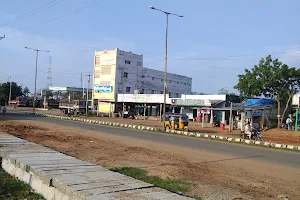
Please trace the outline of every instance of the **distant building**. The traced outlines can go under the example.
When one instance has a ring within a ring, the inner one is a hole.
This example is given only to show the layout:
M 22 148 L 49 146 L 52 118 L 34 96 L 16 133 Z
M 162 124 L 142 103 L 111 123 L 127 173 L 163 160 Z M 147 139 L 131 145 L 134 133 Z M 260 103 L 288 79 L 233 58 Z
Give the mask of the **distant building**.
M 118 94 L 132 94 L 136 93 L 147 94 L 163 94 L 164 72 L 143 67 L 143 55 L 138 55 L 131 52 L 122 51 L 118 49 L 112 50 L 96 51 L 94 58 L 94 72 L 93 85 L 94 89 L 93 98 L 94 102 L 100 101 L 99 110 L 101 112 L 113 112 L 116 104 Z M 176 74 L 168 73 L 167 76 L 167 94 L 171 97 L 179 97 L 183 94 L 191 94 L 192 78 Z

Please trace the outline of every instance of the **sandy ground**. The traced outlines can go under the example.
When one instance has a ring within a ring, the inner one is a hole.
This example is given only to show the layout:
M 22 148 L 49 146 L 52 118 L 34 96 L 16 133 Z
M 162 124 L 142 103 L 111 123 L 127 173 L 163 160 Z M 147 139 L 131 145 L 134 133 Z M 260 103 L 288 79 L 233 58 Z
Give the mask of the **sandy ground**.
M 264 131 L 262 135 L 265 142 L 271 142 L 283 144 L 298 145 L 300 146 L 300 131 L 297 132 L 293 131 L 288 131 L 281 129 L 273 129 L 265 131 Z M 227 137 L 240 137 L 240 131 L 236 130 L 232 132 L 228 132 L 227 130 L 220 130 L 220 128 L 214 128 L 210 127 L 202 128 L 200 123 L 191 122 L 189 126 L 189 130 L 193 132 L 198 132 L 211 134 L 224 136 Z M 87 117 L 90 119 L 95 119 L 105 121 L 131 124 L 149 126 L 153 127 L 162 128 L 163 124 L 157 121 L 151 120 L 133 120 L 117 118 L 113 118 L 103 117 L 105 118 L 97 117 Z M 58 110 L 36 110 L 37 113 L 49 114 L 58 115 L 63 115 L 63 113 Z M 21 107 L 16 109 L 19 111 L 32 111 L 32 109 L 30 108 L 23 108 Z M 84 116 L 80 116 L 78 117 L 86 118 L 88 118 Z
M 151 174 L 160 176 L 163 178 L 178 179 L 187 181 L 192 183 L 189 189 L 188 195 L 197 195 L 201 197 L 205 200 L 232 199 L 256 199 L 261 200 L 276 199 L 280 195 L 287 196 L 291 199 L 300 199 L 300 169 L 288 168 L 284 166 L 268 164 L 254 159 L 235 159 L 223 161 L 234 157 L 229 155 L 216 154 L 175 146 L 118 136 L 109 135 L 109 133 L 89 131 L 67 127 L 59 126 L 48 123 L 20 120 L 15 121 L 9 120 L 4 120 L 0 116 L 0 130 L 42 145 L 47 146 L 59 151 L 96 164 L 109 168 L 126 166 L 137 167 L 145 169 Z

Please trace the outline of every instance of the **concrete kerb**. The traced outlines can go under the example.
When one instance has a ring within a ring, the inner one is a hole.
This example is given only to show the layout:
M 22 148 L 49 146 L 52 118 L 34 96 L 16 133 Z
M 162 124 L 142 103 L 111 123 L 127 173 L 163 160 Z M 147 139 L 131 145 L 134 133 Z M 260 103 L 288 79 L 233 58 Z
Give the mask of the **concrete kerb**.
M 2 166 L 5 171 L 21 180 L 30 186 L 38 193 L 43 195 L 47 199 L 56 199 L 65 200 L 69 199 L 80 200 L 84 200 L 89 199 L 89 193 L 82 192 L 83 189 L 98 190 L 90 193 L 97 195 L 105 192 L 108 190 L 100 188 L 107 188 L 111 187 L 110 192 L 113 193 L 120 192 L 122 195 L 123 187 L 127 191 L 131 191 L 140 190 L 140 193 L 151 193 L 150 189 L 143 189 L 146 188 L 156 188 L 151 184 L 145 183 L 123 175 L 108 170 L 99 166 L 70 157 L 51 150 L 56 156 L 49 160 L 45 159 L 39 159 L 37 155 L 31 156 L 32 154 L 22 157 L 21 155 L 17 156 L 13 153 L 2 151 L 0 148 L 1 157 L 5 159 L 2 160 Z M 166 191 L 161 192 L 158 194 L 154 190 L 152 196 L 157 199 L 162 195 L 168 195 L 168 199 L 172 199 L 172 197 L 176 199 L 191 199 L 179 196 L 174 196 L 174 194 Z M 119 185 L 126 185 L 126 187 L 120 186 L 118 190 L 114 188 L 116 184 L 114 181 L 123 183 Z M 100 195 L 92 199 L 120 199 L 118 198 L 104 198 Z M 81 174 L 87 170 L 89 170 L 89 174 L 83 177 Z M 61 160 L 59 164 L 52 164 L 57 160 Z M 80 186 L 75 186 L 78 182 Z M 82 187 L 82 183 L 87 183 Z M 34 153 L 40 153 L 38 150 Z M 45 147 L 40 146 L 43 150 Z M 67 163 L 63 161 L 67 159 Z M 78 165 L 78 168 L 73 165 Z M 19 148 L 18 152 L 21 152 Z M 133 182 L 134 180 L 134 184 L 130 184 Z
M 172 130 L 166 131 L 156 128 L 144 126 L 128 124 L 123 124 L 108 122 L 94 120 L 90 120 L 78 118 L 71 118 L 52 115 L 48 115 L 40 114 L 35 113 L 35 115 L 54 118 L 64 119 L 76 121 L 80 121 L 82 122 L 99 124 L 113 126 L 117 126 L 125 128 L 138 129 L 142 130 L 155 131 L 159 131 L 167 133 L 173 133 L 181 135 L 185 135 L 185 136 L 202 138 L 209 139 L 225 141 L 243 144 L 249 145 L 262 146 L 276 148 L 280 149 L 284 149 L 300 151 L 300 146 L 295 146 L 291 145 L 281 144 L 266 142 L 250 140 L 247 140 L 238 138 L 234 138 L 219 136 L 202 133 L 197 133 L 180 131 Z M 33 113 L 29 113 L 25 112 L 25 114 L 31 114 Z

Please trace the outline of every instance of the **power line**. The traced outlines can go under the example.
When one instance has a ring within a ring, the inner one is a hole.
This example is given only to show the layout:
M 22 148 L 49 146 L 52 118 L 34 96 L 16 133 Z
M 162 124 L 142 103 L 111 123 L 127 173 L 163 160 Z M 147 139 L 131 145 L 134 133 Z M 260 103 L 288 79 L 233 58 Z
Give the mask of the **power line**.
M 244 60 L 242 59 L 233 59 L 235 58 L 250 57 L 252 56 L 265 55 L 280 54 L 285 53 L 300 52 L 300 50 L 294 50 L 292 51 L 288 51 L 274 52 L 268 53 L 254 54 L 250 54 L 238 55 L 230 56 L 216 57 L 212 57 L 194 58 L 172 58 L 169 60 L 183 61 L 187 61 L 204 60 Z M 144 67 L 149 65 L 150 64 L 164 61 L 164 59 L 158 59 L 160 60 L 150 61 L 145 63 Z M 293 57 L 297 57 L 299 56 L 295 56 Z
M 72 14 L 83 10 L 98 4 L 103 2 L 106 0 L 101 0 L 99 1 L 98 1 L 94 3 L 88 5 L 75 10 L 71 11 L 67 13 L 53 18 L 48 20 L 42 21 L 39 23 L 37 24 L 39 25 L 43 24 L 59 19 L 67 16 Z M 28 27 L 29 27 L 31 26 L 28 26 L 18 29 L 13 30 L 6 33 L 10 33 L 22 30 Z
M 260 54 L 247 54 L 243 55 L 229 56 L 219 57 L 215 57 L 199 58 L 176 58 L 171 60 L 232 60 L 227 58 L 233 58 L 250 57 L 260 55 L 266 55 L 266 53 L 262 54 L 262 53 Z M 288 51 L 276 52 L 268 53 L 268 55 L 275 54 L 279 54 L 293 52 L 297 52 L 300 50 L 296 50 L 292 51 Z
M 35 9 L 20 16 L 15 18 L 12 20 L 6 22 L 0 25 L 0 27 L 7 26 L 7 25 L 15 23 L 17 21 L 22 20 L 26 18 L 34 15 L 40 12 L 48 9 L 66 0 L 62 0 L 53 4 L 50 4 L 56 1 L 58 0 L 53 0 Z M 47 6 L 48 5 L 50 6 Z

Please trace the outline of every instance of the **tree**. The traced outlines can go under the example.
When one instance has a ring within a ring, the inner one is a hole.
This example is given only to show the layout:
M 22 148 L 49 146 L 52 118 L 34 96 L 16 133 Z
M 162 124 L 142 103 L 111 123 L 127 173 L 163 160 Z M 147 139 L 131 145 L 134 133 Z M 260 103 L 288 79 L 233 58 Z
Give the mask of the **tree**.
M 23 94 L 27 97 L 30 92 L 29 88 L 27 87 L 26 86 L 23 90 Z
M 242 97 L 250 98 L 259 96 L 263 96 L 267 98 L 273 98 L 277 101 L 278 107 L 278 128 L 283 121 L 285 113 L 290 104 L 293 94 L 299 91 L 300 77 L 300 70 L 295 68 L 290 68 L 285 64 L 284 64 L 277 59 L 272 60 L 271 54 L 264 59 L 261 59 L 258 65 L 255 65 L 251 70 L 245 69 L 245 74 L 239 75 L 239 82 L 234 88 L 239 90 Z M 280 121 L 281 111 L 281 104 L 283 101 L 285 104 L 285 108 L 282 114 L 282 117 Z
M 4 83 L 0 84 L 0 101 L 1 103 L 8 102 L 10 90 L 10 83 L 11 85 L 11 99 L 16 99 L 16 97 L 23 95 L 22 91 L 22 87 L 17 85 L 17 83 L 13 82 L 6 82 L 8 83 Z
M 218 93 L 218 94 L 222 95 L 227 94 L 225 95 L 229 94 L 229 92 L 226 88 L 221 88 Z

